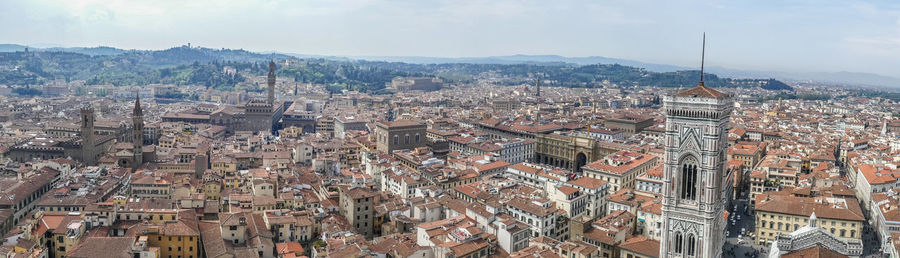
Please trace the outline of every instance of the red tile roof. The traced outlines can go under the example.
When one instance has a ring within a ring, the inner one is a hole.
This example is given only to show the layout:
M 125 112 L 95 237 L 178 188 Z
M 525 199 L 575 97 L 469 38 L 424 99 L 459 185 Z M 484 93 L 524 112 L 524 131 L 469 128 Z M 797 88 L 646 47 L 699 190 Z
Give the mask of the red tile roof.
M 723 98 L 727 97 L 727 95 L 713 89 L 704 86 L 702 82 L 700 82 L 697 87 L 677 93 L 676 96 L 681 97 L 694 97 L 715 98 Z

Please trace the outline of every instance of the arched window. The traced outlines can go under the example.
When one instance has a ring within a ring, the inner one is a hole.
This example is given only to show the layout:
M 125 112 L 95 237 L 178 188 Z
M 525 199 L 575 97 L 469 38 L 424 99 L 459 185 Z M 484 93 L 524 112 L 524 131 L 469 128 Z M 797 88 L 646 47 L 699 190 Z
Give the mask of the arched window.
M 697 181 L 698 183 L 697 175 L 698 163 L 696 159 L 692 157 L 688 157 L 682 161 L 680 166 L 681 170 L 681 193 L 680 195 L 681 199 L 692 200 L 696 200 L 697 194 Z
M 850 237 L 853 238 L 855 237 L 855 230 L 851 230 L 850 233 Z
M 394 142 L 395 146 L 397 144 L 399 144 L 399 137 L 398 135 L 394 135 Z
M 690 256 L 694 256 L 695 254 L 695 246 L 696 242 L 695 238 L 693 234 L 691 234 L 688 236 L 687 243 L 687 247 L 686 245 L 687 251 L 687 255 Z
M 794 228 L 795 232 L 797 230 L 799 230 L 799 225 L 798 224 L 794 224 Z
M 781 230 L 782 230 L 782 224 L 783 226 L 782 222 L 779 222 L 778 224 L 778 228 L 776 229 Z
M 683 242 L 682 244 L 683 238 L 680 232 L 676 232 L 674 240 L 674 245 L 675 245 L 674 249 L 675 253 L 680 254 L 682 253 L 682 248 Z
M 846 237 L 846 231 L 845 229 L 841 229 L 840 232 L 840 236 L 842 237 Z

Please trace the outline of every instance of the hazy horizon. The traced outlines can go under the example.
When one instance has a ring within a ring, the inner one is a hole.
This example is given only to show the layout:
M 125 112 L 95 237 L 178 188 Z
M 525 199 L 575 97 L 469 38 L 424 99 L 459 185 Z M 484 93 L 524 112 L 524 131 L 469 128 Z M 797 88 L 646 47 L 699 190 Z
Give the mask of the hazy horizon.
M 900 77 L 900 4 L 887 1 L 689 1 L 681 2 L 617 1 L 598 3 L 577 0 L 556 2 L 528 1 L 388 1 L 384 0 L 314 1 L 301 2 L 268 0 L 244 1 L 38 1 L 0 3 L 0 25 L 6 29 L 0 36 L 0 42 L 36 46 L 90 47 L 107 46 L 125 49 L 165 49 L 186 44 L 214 48 L 244 49 L 250 51 L 332 56 L 444 57 L 448 58 L 523 55 L 556 55 L 568 57 L 598 56 L 688 67 L 698 67 L 701 33 L 707 32 L 707 65 L 749 70 L 800 72 L 858 72 Z

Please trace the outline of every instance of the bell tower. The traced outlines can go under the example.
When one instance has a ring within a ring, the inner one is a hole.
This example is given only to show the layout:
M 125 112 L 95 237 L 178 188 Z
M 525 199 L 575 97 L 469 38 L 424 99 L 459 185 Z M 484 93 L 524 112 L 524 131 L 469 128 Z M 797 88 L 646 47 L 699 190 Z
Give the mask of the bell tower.
M 275 65 L 274 61 L 270 61 L 268 69 L 267 81 L 268 91 L 267 104 L 272 105 L 274 104 L 274 96 L 276 79 L 275 70 Z
M 97 161 L 97 154 L 95 151 L 96 139 L 94 135 L 94 123 L 95 119 L 94 110 L 89 104 L 86 106 L 81 108 L 80 112 L 81 118 L 81 127 L 82 149 L 82 162 L 88 165 L 96 165 Z
M 663 182 L 662 233 L 660 249 L 660 257 L 682 257 L 715 258 L 722 257 L 722 248 L 724 244 L 726 227 L 724 215 L 725 196 L 723 195 L 727 141 L 728 125 L 733 106 L 733 102 L 730 96 L 704 86 L 702 75 L 698 86 L 663 98 L 663 110 L 666 114 L 665 157 Z
M 139 92 L 136 98 L 135 105 L 133 111 L 133 128 L 132 135 L 133 145 L 132 149 L 133 155 L 133 168 L 136 169 L 143 163 L 143 129 L 144 125 L 143 120 L 142 109 L 140 103 Z

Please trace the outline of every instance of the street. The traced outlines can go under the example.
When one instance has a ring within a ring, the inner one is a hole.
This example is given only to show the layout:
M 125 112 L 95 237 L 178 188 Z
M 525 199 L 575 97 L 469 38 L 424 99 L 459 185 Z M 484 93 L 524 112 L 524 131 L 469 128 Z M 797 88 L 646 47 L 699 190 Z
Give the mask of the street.
M 748 208 L 748 200 L 744 193 L 740 198 L 735 200 L 732 207 L 728 207 L 731 214 L 726 222 L 728 231 L 724 248 L 724 257 L 759 257 L 769 248 L 767 247 L 756 245 L 753 240 L 748 235 L 753 234 L 755 230 L 755 221 L 752 210 Z

